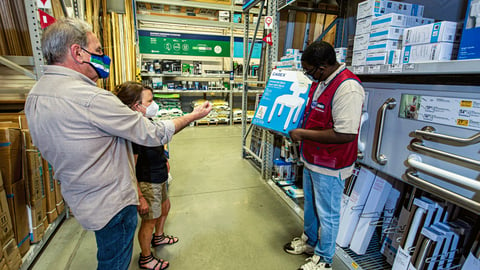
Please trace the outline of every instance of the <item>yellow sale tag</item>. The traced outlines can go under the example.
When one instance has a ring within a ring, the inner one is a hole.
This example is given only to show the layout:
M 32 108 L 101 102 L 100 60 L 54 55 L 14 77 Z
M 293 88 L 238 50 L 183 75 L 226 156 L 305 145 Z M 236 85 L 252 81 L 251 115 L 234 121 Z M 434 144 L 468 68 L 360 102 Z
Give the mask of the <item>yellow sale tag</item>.
M 468 126 L 469 122 L 469 120 L 463 119 L 457 119 L 457 125 L 462 126 Z
M 469 100 L 461 100 L 460 102 L 460 106 L 462 107 L 466 107 L 471 108 L 473 105 L 473 101 Z
M 357 263 L 353 262 L 351 264 L 354 269 L 358 269 L 359 265 Z

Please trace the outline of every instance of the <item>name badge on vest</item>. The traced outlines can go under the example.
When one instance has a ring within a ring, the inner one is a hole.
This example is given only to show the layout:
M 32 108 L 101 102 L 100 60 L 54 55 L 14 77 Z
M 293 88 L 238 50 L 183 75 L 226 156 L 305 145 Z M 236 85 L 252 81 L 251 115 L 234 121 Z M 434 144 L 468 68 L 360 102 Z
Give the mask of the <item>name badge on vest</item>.
M 312 108 L 317 109 L 315 110 L 321 111 L 323 112 L 325 108 L 325 105 L 323 103 L 319 103 L 315 102 L 315 106 L 314 104 L 312 104 Z

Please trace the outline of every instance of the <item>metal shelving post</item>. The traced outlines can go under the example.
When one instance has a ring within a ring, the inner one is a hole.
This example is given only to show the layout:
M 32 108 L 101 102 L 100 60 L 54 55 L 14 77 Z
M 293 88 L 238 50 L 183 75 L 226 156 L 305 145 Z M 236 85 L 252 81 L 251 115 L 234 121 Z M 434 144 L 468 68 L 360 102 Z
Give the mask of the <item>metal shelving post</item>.
M 44 60 L 41 48 L 41 30 L 39 24 L 39 20 L 37 15 L 38 13 L 37 7 L 36 0 L 24 0 L 26 11 L 26 15 L 28 23 L 31 44 L 32 46 L 33 57 L 35 68 L 35 73 L 37 81 L 43 74 L 43 70 Z

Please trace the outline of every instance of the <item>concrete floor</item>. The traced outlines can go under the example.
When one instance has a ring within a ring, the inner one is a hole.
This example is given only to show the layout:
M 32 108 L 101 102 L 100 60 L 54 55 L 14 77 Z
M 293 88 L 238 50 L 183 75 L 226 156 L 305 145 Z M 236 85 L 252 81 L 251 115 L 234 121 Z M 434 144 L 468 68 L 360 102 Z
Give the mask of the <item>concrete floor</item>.
M 285 253 L 282 248 L 284 244 L 302 233 L 302 221 L 260 178 L 259 172 L 247 161 L 241 158 L 241 126 L 206 126 L 188 127 L 180 133 L 176 135 L 170 145 L 170 156 L 171 172 L 174 178 L 169 192 L 172 206 L 166 225 L 166 233 L 179 237 L 180 241 L 175 245 L 158 248 L 154 251 L 158 257 L 168 260 L 170 264 L 169 269 L 254 269 L 276 270 L 281 269 L 296 269 L 303 264 L 306 256 L 296 256 Z M 81 228 L 74 218 L 70 218 L 61 225 L 32 268 L 36 270 L 69 269 L 73 270 L 96 269 L 96 247 L 94 234 Z M 139 269 L 137 261 L 141 249 L 136 241 L 130 269 Z M 341 263 L 335 262 L 334 269 L 346 269 Z

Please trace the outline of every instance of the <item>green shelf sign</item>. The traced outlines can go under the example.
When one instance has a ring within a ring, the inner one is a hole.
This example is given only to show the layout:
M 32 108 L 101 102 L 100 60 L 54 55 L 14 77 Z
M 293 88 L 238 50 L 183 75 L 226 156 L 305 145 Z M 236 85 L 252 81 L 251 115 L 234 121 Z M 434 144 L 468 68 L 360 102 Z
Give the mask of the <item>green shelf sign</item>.
M 185 55 L 196 56 L 223 57 L 230 57 L 230 37 L 226 36 L 192 34 L 171 33 L 151 31 L 139 30 L 139 45 L 140 53 L 147 54 Z

